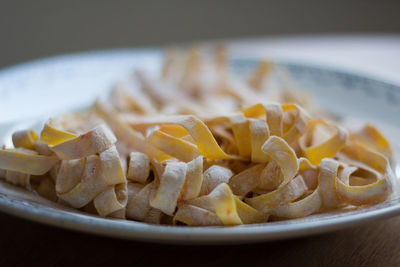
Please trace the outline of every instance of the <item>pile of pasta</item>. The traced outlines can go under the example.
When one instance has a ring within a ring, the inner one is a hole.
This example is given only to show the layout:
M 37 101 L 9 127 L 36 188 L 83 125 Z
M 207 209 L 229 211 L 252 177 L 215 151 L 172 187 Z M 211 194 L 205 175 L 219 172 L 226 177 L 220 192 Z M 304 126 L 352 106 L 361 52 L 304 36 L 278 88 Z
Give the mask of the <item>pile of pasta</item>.
M 291 90 L 292 83 L 286 74 L 271 62 L 263 61 L 248 78 L 235 75 L 229 70 L 225 48 L 218 47 L 214 58 L 196 48 L 189 51 L 169 51 L 158 75 L 139 70 L 125 81 L 117 84 L 106 101 L 97 100 L 91 108 L 81 112 L 68 114 L 48 120 L 39 135 L 31 129 L 18 131 L 12 135 L 13 147 L 4 147 L 0 152 L 0 177 L 10 183 L 24 187 L 41 196 L 67 206 L 103 216 L 159 224 L 200 226 L 236 225 L 268 222 L 274 220 L 298 218 L 335 209 L 372 205 L 386 200 L 392 192 L 392 180 L 389 160 L 392 154 L 390 144 L 374 126 L 368 124 L 359 130 L 350 131 L 340 126 L 327 116 L 310 109 L 310 103 L 304 95 Z

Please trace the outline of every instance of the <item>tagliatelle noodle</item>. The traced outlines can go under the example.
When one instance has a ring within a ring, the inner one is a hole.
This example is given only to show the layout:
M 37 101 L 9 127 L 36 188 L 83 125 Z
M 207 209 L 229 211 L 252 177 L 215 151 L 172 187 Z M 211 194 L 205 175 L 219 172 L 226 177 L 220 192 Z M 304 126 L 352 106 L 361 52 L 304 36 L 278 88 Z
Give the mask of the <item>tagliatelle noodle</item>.
M 47 176 L 43 177 L 42 177 L 38 186 L 36 189 L 39 195 L 45 198 L 55 202 L 58 200 L 57 194 L 56 194 L 54 181 L 49 177 Z
M 232 191 L 235 195 L 244 196 L 255 188 L 256 188 L 259 183 L 259 180 L 262 172 L 265 168 L 265 164 L 258 164 L 256 165 L 251 167 L 241 172 L 230 178 L 228 185 L 229 185 Z
M 236 207 L 237 212 L 243 224 L 249 224 L 266 222 L 268 220 L 269 214 L 260 212 L 245 203 L 238 198 L 234 196 Z
M 178 198 L 185 181 L 186 175 L 187 164 L 182 162 L 169 162 L 166 166 L 164 171 L 160 179 L 160 183 L 157 189 L 154 197 L 150 200 L 150 204 L 153 208 L 157 208 L 167 214 L 172 216 L 175 210 Z
M 55 154 L 49 147 L 49 145 L 38 140 L 34 143 L 34 150 L 38 152 L 39 155 L 49 156 L 53 156 Z
M 246 119 L 243 114 L 239 113 L 235 114 L 230 117 L 230 121 L 232 124 L 232 129 L 235 139 L 237 147 L 238 147 L 239 155 L 247 159 L 251 157 L 251 147 L 252 149 L 250 134 L 250 124 L 249 120 Z
M 206 226 L 219 225 L 223 225 L 223 224 L 219 217 L 215 213 L 205 209 L 198 207 L 190 205 L 181 205 L 177 211 L 173 219 L 174 225 L 178 222 L 184 223 L 189 226 Z
M 313 193 L 301 200 L 284 205 L 278 206 L 271 211 L 271 214 L 277 217 L 282 218 L 286 218 L 291 219 L 303 217 L 307 216 L 319 211 L 321 207 L 322 203 L 321 197 L 318 188 Z
M 283 175 L 283 180 L 279 187 L 281 187 L 285 185 L 295 176 L 299 169 L 299 165 L 297 157 L 294 151 L 281 137 L 272 136 L 262 145 L 262 150 L 279 165 Z
M 110 100 L 113 104 L 113 106 L 118 107 L 122 111 L 135 111 L 144 114 L 155 114 L 156 110 L 153 106 L 153 104 L 149 98 L 144 94 L 137 91 L 139 90 L 131 90 L 129 91 L 118 84 L 117 84 L 111 92 L 110 96 Z
M 249 80 L 249 84 L 255 89 L 258 91 L 262 90 L 264 80 L 267 75 L 270 74 L 272 66 L 271 62 L 267 61 L 262 61 L 256 70 L 250 78 Z
M 324 207 L 331 208 L 337 207 L 340 203 L 336 189 L 336 180 L 339 167 L 339 162 L 333 159 L 329 158 L 324 158 L 321 162 L 319 175 L 318 178 L 318 182 L 320 190 L 319 190 L 321 197 L 322 203 Z
M 283 179 L 283 175 L 281 169 L 279 165 L 276 161 L 271 161 L 267 163 L 267 164 L 260 174 L 258 178 L 258 182 L 257 187 L 261 189 L 268 190 L 273 190 L 275 189 L 282 183 Z
M 130 156 L 127 174 L 127 179 L 131 181 L 139 182 L 140 183 L 145 184 L 149 177 L 150 173 L 150 159 L 146 154 L 139 152 L 132 152 L 131 151 Z
M 300 144 L 304 154 L 307 159 L 309 159 L 312 164 L 319 164 L 323 158 L 327 158 L 335 156 L 341 149 L 345 144 L 347 140 L 348 136 L 347 132 L 339 126 L 331 125 L 335 130 L 335 133 L 329 138 L 325 141 L 319 144 L 310 147 L 303 144 L 311 141 L 307 140 L 303 140 Z M 309 121 L 309 125 L 308 132 L 305 136 L 311 138 L 314 133 L 315 128 L 318 124 L 329 125 L 325 121 L 317 120 Z
M 185 182 L 181 191 L 180 199 L 185 200 L 193 199 L 194 198 L 198 197 L 202 188 L 203 180 L 203 157 L 199 156 L 187 164 L 186 177 Z
M 56 177 L 56 192 L 59 194 L 63 194 L 71 190 L 80 182 L 84 172 L 86 163 L 86 157 L 81 159 L 73 160 L 63 160 L 57 172 Z
M 115 144 L 117 140 L 114 135 L 106 125 L 100 125 L 92 130 L 84 134 L 74 138 L 68 140 L 53 146 L 51 148 L 57 155 L 59 158 L 68 160 L 73 159 L 77 159 L 105 151 Z
M 151 208 L 150 203 L 150 194 L 153 187 L 153 183 L 150 183 L 145 186 L 136 194 L 131 198 L 128 199 L 128 201 L 126 209 L 126 216 L 131 219 L 142 221 L 145 219 L 147 214 Z
M 99 156 L 93 155 L 87 158 L 84 171 L 80 182 L 69 191 L 58 195 L 59 198 L 70 205 L 75 208 L 80 208 L 84 206 L 94 199 L 97 195 L 105 189 L 108 185 L 105 180 L 105 178 L 101 172 L 101 161 Z
M 206 125 L 200 120 L 194 116 L 190 115 L 181 115 L 179 116 L 172 116 L 160 118 L 147 118 L 139 119 L 135 118 L 125 117 L 125 119 L 128 123 L 134 127 L 159 125 L 166 124 L 177 124 L 183 127 L 188 131 L 190 135 L 194 140 L 200 152 L 206 157 L 212 159 L 228 159 L 233 158 L 228 155 L 219 147 L 212 134 Z
M 224 183 L 228 183 L 229 179 L 233 176 L 233 174 L 231 170 L 225 167 L 217 165 L 214 165 L 210 167 L 203 173 L 202 185 L 201 186 L 200 195 L 206 195 L 208 194 L 216 188 L 219 184 Z
M 196 145 L 182 139 L 174 137 L 159 130 L 155 129 L 149 133 L 148 132 L 147 138 L 149 142 L 162 151 L 182 161 L 187 162 L 192 160 L 197 157 L 201 154 Z
M 271 137 L 272 136 L 282 136 L 283 132 L 283 121 L 282 123 L 283 111 L 281 105 L 273 103 L 269 104 L 257 104 L 250 107 L 242 110 L 242 113 L 247 117 L 256 118 L 265 114 Z
M 36 175 L 42 175 L 49 171 L 59 160 L 58 158 L 53 156 L 49 156 L 37 155 L 37 153 L 27 153 L 27 151 L 16 149 L 11 149 L 7 150 L 0 150 L 0 168 L 6 170 L 19 172 L 27 174 Z
M 147 142 L 147 141 L 142 134 L 134 130 L 125 123 L 118 119 L 118 115 L 105 105 L 97 101 L 94 105 L 94 108 L 97 114 L 98 113 L 100 117 L 104 119 L 111 128 L 119 141 L 123 142 L 127 146 L 131 149 L 135 151 L 141 152 L 146 154 L 150 157 L 157 160 L 162 161 L 166 160 L 170 157 Z
M 304 132 L 305 132 L 309 122 L 308 121 L 308 116 L 304 110 L 300 107 L 298 105 L 292 104 L 282 104 L 282 109 L 284 112 L 293 111 L 295 115 L 294 114 L 293 122 L 288 130 L 284 131 L 283 135 L 283 139 L 290 144 L 291 144 L 299 139 Z
M 126 179 L 123 168 L 122 167 L 120 158 L 117 150 L 115 146 L 113 146 L 99 154 L 102 165 L 102 173 L 108 185 L 113 185 L 122 183 L 126 183 Z
M 128 200 L 127 183 L 121 183 L 110 187 L 105 190 L 95 197 L 94 201 L 94 205 L 100 216 L 104 217 L 117 211 L 123 210 L 122 214 L 118 214 L 120 218 L 125 218 L 125 208 Z
M 6 170 L 4 176 L 5 180 L 10 183 L 16 185 L 23 186 L 21 187 L 26 187 L 27 189 L 31 189 L 30 181 L 31 175 L 29 174 L 19 172 L 15 171 Z
M 311 162 L 307 159 L 303 157 L 299 158 L 299 172 L 303 177 L 303 179 L 309 189 L 314 190 L 318 185 L 318 180 L 319 168 L 316 166 L 310 163 Z
M 277 206 L 283 205 L 295 200 L 303 195 L 307 191 L 307 187 L 302 177 L 303 176 L 298 175 L 288 183 L 283 186 L 280 186 L 275 190 L 269 193 L 264 194 L 251 198 L 246 198 L 244 201 L 254 208 L 261 212 L 268 213 L 272 210 Z
M 350 136 L 350 140 L 361 144 L 365 146 L 366 148 L 371 147 L 378 152 L 382 153 L 384 155 L 389 158 L 390 158 L 392 154 L 392 150 L 389 142 L 374 126 L 370 124 L 366 124 L 365 126 L 358 131 L 351 134 Z
M 263 152 L 262 147 L 269 137 L 269 131 L 268 126 L 265 120 L 257 119 L 249 119 L 249 123 L 251 142 L 251 160 L 252 162 L 263 163 L 268 161 L 268 156 Z
M 35 143 L 38 138 L 36 132 L 31 129 L 27 130 L 23 130 L 19 131 L 13 133 L 12 137 L 12 141 L 14 145 L 14 147 L 22 147 L 28 149 L 34 149 L 35 147 Z
M 378 174 L 375 181 L 369 184 L 358 186 L 353 186 L 349 185 L 349 177 L 356 169 L 345 168 L 341 173 L 340 179 L 337 179 L 336 184 L 338 194 L 344 201 L 353 205 L 359 205 L 382 202 L 392 191 L 392 187 L 390 179 L 391 172 L 387 158 L 380 154 L 365 148 L 365 145 L 352 144 L 345 147 L 342 152 L 344 157 L 350 158 L 350 161 L 353 160 L 359 161 L 364 164 L 373 168 Z
M 220 219 L 224 225 L 232 225 L 243 224 L 237 212 L 235 200 L 234 196 L 228 185 L 225 183 L 221 183 L 215 188 L 207 195 L 199 198 L 186 201 L 190 205 L 198 206 L 200 207 L 214 212 Z
M 59 144 L 77 137 L 77 135 L 66 131 L 64 131 L 53 126 L 54 121 L 50 119 L 45 123 L 44 127 L 41 132 L 40 137 L 40 141 L 47 144 L 51 146 L 54 146 Z

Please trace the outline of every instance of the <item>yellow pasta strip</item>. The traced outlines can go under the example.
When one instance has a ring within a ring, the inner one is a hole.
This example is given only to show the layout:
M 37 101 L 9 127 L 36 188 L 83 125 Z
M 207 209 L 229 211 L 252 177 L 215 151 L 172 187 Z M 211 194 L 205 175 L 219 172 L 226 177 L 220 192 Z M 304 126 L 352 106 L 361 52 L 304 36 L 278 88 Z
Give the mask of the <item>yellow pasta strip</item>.
M 181 205 L 173 218 L 174 225 L 176 222 L 180 222 L 190 226 L 202 226 L 219 225 L 223 225 L 223 224 L 219 217 L 215 213 L 205 209 L 198 207 L 190 205 Z
M 305 156 L 309 159 L 312 164 L 319 164 L 323 158 L 327 158 L 335 156 L 343 147 L 347 140 L 348 136 L 347 132 L 343 129 L 337 126 L 332 126 L 336 128 L 335 129 L 336 133 L 323 143 L 313 146 L 307 148 L 304 144 L 302 147 L 303 152 Z M 322 121 L 312 121 L 311 131 L 314 129 L 317 124 L 327 124 Z
M 84 172 L 82 178 L 81 182 L 69 191 L 62 194 L 58 194 L 59 198 L 70 205 L 75 208 L 80 208 L 84 206 L 94 199 L 97 195 L 105 189 L 108 185 L 104 178 L 103 174 L 101 172 L 101 159 L 97 156 L 93 155 L 88 157 L 86 163 Z
M 298 176 L 293 179 L 287 184 L 279 187 L 275 190 L 269 193 L 264 194 L 256 197 L 250 198 L 246 198 L 244 201 L 254 208 L 261 212 L 267 213 L 274 209 L 275 207 L 283 205 L 288 203 L 302 196 L 306 192 L 307 188 L 302 177 L 303 176 Z
M 239 155 L 243 157 L 244 158 L 250 158 L 251 154 L 251 144 L 250 133 L 249 120 L 246 119 L 243 115 L 244 114 L 235 114 L 230 117 L 230 121 L 232 124 L 232 128 L 236 143 L 237 146 L 239 151 Z
M 370 124 L 366 124 L 361 130 L 352 134 L 351 133 L 350 139 L 354 141 L 359 142 L 368 148 L 369 147 L 386 156 L 389 157 L 392 155 L 392 150 L 389 142 L 377 128 Z
M 51 156 L 46 156 L 28 153 L 17 150 L 0 150 L 0 169 L 19 172 L 27 174 L 36 175 L 42 175 L 49 171 L 59 160 L 57 157 Z
M 216 188 L 219 184 L 224 183 L 228 183 L 229 179 L 233 176 L 233 172 L 229 169 L 225 167 L 217 165 L 214 165 L 209 168 L 203 173 L 203 179 L 200 192 L 200 195 L 206 195 Z
M 187 164 L 186 178 L 185 181 L 181 194 L 181 199 L 184 200 L 192 199 L 198 197 L 200 193 L 202 185 L 203 179 L 203 157 L 199 156 Z
M 337 161 L 329 158 L 325 158 L 321 161 L 320 172 L 318 177 L 319 189 L 319 193 L 320 193 L 323 206 L 329 208 L 333 208 L 338 206 L 340 202 L 338 196 L 336 192 L 336 181 L 339 164 Z
M 80 181 L 83 175 L 86 163 L 86 157 L 81 159 L 73 160 L 63 160 L 56 175 L 56 193 L 61 194 L 68 192 L 74 188 Z
M 117 139 L 108 127 L 104 125 L 99 125 L 99 126 L 88 132 L 84 134 L 56 145 L 50 148 L 57 154 L 57 156 L 62 159 L 77 159 L 81 158 L 98 153 L 102 152 L 113 146 Z
M 286 218 L 291 219 L 304 217 L 319 211 L 321 207 L 322 203 L 318 188 L 313 193 L 301 200 L 284 205 L 279 206 L 272 210 L 271 214 L 280 218 Z
M 127 179 L 133 181 L 145 184 L 150 174 L 150 161 L 149 157 L 145 154 L 140 152 L 131 152 L 130 155 L 128 170 L 127 175 Z
M 105 180 L 109 185 L 113 185 L 117 184 L 126 183 L 126 179 L 119 155 L 117 150 L 115 146 L 112 146 L 112 147 L 100 153 L 100 158 L 102 165 L 102 172 Z
M 356 160 L 366 164 L 374 169 L 378 172 L 377 180 L 374 182 L 366 185 L 354 186 L 349 185 L 349 176 L 357 169 L 353 167 L 346 167 L 341 173 L 341 179 L 337 179 L 336 182 L 337 192 L 340 198 L 344 201 L 350 204 L 354 205 L 375 204 L 384 201 L 392 191 L 392 186 L 390 180 L 391 173 L 388 160 L 383 155 L 370 150 L 366 149 L 364 145 L 356 144 L 350 144 L 343 149 L 343 154 L 349 157 L 353 160 Z
M 34 149 L 35 147 L 35 141 L 36 143 L 38 137 L 37 136 L 36 132 L 31 129 L 27 130 L 25 130 L 14 132 L 12 136 L 12 140 L 14 145 L 14 147 L 22 147 L 28 149 Z
M 222 183 L 217 186 L 209 195 L 210 198 L 215 210 L 215 212 L 220 219 L 224 225 L 234 225 L 243 224 L 237 212 L 235 200 L 232 192 L 229 187 L 226 183 Z
M 268 157 L 264 152 L 262 149 L 263 144 L 264 144 L 269 137 L 269 131 L 267 123 L 263 120 L 255 119 L 249 119 L 250 134 L 251 144 L 251 160 L 252 162 L 263 163 L 268 161 Z
M 236 197 L 234 197 L 236 206 L 237 212 L 241 220 L 244 224 L 251 224 L 258 223 L 267 222 L 269 215 L 270 214 L 263 213 L 258 211 Z
M 283 121 L 282 123 L 283 111 L 281 105 L 272 103 L 274 104 L 257 104 L 250 107 L 242 110 L 243 114 L 247 117 L 255 118 L 259 117 L 263 115 L 266 115 L 266 120 L 269 128 L 270 134 L 271 135 L 278 136 L 282 136 L 283 132 Z
M 47 144 L 51 146 L 54 146 L 69 140 L 77 137 L 77 135 L 72 133 L 67 132 L 54 127 L 51 125 L 52 121 L 51 119 L 46 122 L 42 131 L 41 132 L 40 137 L 40 141 Z
M 107 106 L 98 101 L 94 103 L 94 108 L 97 114 L 99 114 L 107 123 L 111 128 L 115 134 L 119 141 L 123 142 L 126 146 L 135 151 L 141 152 L 147 154 L 149 157 L 158 161 L 165 161 L 171 157 L 149 144 L 142 134 L 134 130 L 125 123 L 118 119 L 117 114 Z
M 232 157 L 226 154 L 218 145 L 212 134 L 206 125 L 200 120 L 196 117 L 191 115 L 181 115 L 179 116 L 172 116 L 161 118 L 144 118 L 140 120 L 136 118 L 131 120 L 131 122 L 129 118 L 124 118 L 133 126 L 147 126 L 169 124 L 177 124 L 185 128 L 189 133 L 192 137 L 201 153 L 206 157 L 212 159 L 231 159 Z
M 268 162 L 264 169 L 261 172 L 258 178 L 258 183 L 257 187 L 260 189 L 271 190 L 275 190 L 283 181 L 283 175 L 280 167 L 278 163 L 277 162 L 272 160 L 272 161 Z
M 153 208 L 157 208 L 167 214 L 172 216 L 175 210 L 178 198 L 185 181 L 186 174 L 187 164 L 180 162 L 171 162 L 166 165 L 164 172 L 160 180 L 160 184 L 158 188 L 154 197 L 150 200 L 150 204 Z
M 261 149 L 271 158 L 276 161 L 276 162 L 280 167 L 284 177 L 284 179 L 280 186 L 284 186 L 295 176 L 298 171 L 299 167 L 298 161 L 296 155 L 294 151 L 282 138 L 275 136 L 271 136 L 264 144 Z
M 259 183 L 259 178 L 265 166 L 265 164 L 258 164 L 245 170 L 239 173 L 231 178 L 230 179 L 228 184 L 235 195 L 244 196 L 255 188 Z
M 113 213 L 120 210 L 124 210 L 126 206 L 128 198 L 127 186 L 124 182 L 123 184 L 119 184 L 114 186 L 109 187 L 102 192 L 98 195 L 97 195 L 93 201 L 94 205 L 100 216 L 104 217 Z M 123 212 L 123 218 L 125 217 Z
M 191 143 L 175 137 L 167 134 L 159 130 L 153 130 L 147 137 L 148 141 L 157 148 L 166 153 L 184 162 L 188 162 L 201 155 L 201 153 L 198 149 L 197 146 Z
M 292 104 L 283 104 L 282 106 L 282 110 L 284 111 L 288 111 L 292 110 L 295 111 L 296 115 L 294 119 L 294 121 L 290 129 L 289 129 L 283 133 L 283 138 L 290 144 L 291 144 L 299 139 L 303 134 L 306 130 L 308 123 L 308 119 L 306 114 L 304 110 L 299 107 L 298 105 Z
M 149 201 L 150 201 L 150 194 L 154 185 L 152 184 L 154 183 L 150 183 L 145 186 L 135 195 L 131 198 L 128 199 L 128 201 L 126 209 L 126 214 L 127 218 L 128 218 L 141 221 L 145 220 L 147 214 L 151 208 Z

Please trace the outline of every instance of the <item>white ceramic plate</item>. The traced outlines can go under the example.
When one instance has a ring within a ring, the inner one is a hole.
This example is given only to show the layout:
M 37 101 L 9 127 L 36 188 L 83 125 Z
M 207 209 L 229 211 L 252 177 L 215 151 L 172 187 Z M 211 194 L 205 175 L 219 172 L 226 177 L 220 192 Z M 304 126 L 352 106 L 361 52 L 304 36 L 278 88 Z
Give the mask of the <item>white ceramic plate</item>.
M 117 50 L 67 55 L 35 61 L 6 69 L 0 72 L 0 140 L 7 141 L 7 137 L 15 129 L 35 124 L 50 115 L 89 105 L 97 96 L 106 93 L 115 81 L 128 75 L 138 66 L 154 72 L 159 68 L 161 53 L 156 50 Z M 334 212 L 310 216 L 306 218 L 263 224 L 228 227 L 185 227 L 159 226 L 130 221 L 101 218 L 61 207 L 16 187 L 0 182 L 0 210 L 27 219 L 64 228 L 85 232 L 122 238 L 155 242 L 196 244 L 243 243 L 275 240 L 302 236 L 331 231 L 400 214 L 400 200 L 396 195 L 386 202 L 365 209 Z M 309 92 L 321 108 L 339 116 L 348 116 L 369 121 L 378 125 L 389 138 L 398 154 L 400 141 L 396 140 L 400 132 L 400 86 L 352 74 L 301 64 L 281 63 L 292 75 L 299 87 Z M 245 73 L 254 66 L 256 60 L 246 59 L 237 59 L 232 61 L 232 68 L 239 73 Z M 400 172 L 394 165 L 397 178 Z

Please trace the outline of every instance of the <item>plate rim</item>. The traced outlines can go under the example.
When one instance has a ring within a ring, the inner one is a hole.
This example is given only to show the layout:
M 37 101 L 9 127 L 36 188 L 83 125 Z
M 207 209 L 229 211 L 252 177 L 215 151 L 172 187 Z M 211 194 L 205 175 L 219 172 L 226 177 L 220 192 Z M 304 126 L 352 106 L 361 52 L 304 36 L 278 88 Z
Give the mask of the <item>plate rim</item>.
M 166 243 L 199 245 L 210 244 L 210 245 L 252 243 L 282 240 L 331 232 L 367 223 L 378 219 L 382 220 L 400 214 L 400 203 L 381 208 L 346 216 L 337 216 L 332 218 L 305 222 L 289 223 L 285 224 L 283 220 L 278 224 L 270 223 L 236 226 L 206 227 L 155 225 L 135 221 L 104 218 L 93 215 L 87 215 L 82 212 L 70 212 L 42 205 L 34 202 L 16 199 L 0 193 L 0 211 L 21 218 L 47 225 L 54 226 L 69 230 L 86 233 L 123 239 L 159 243 Z

